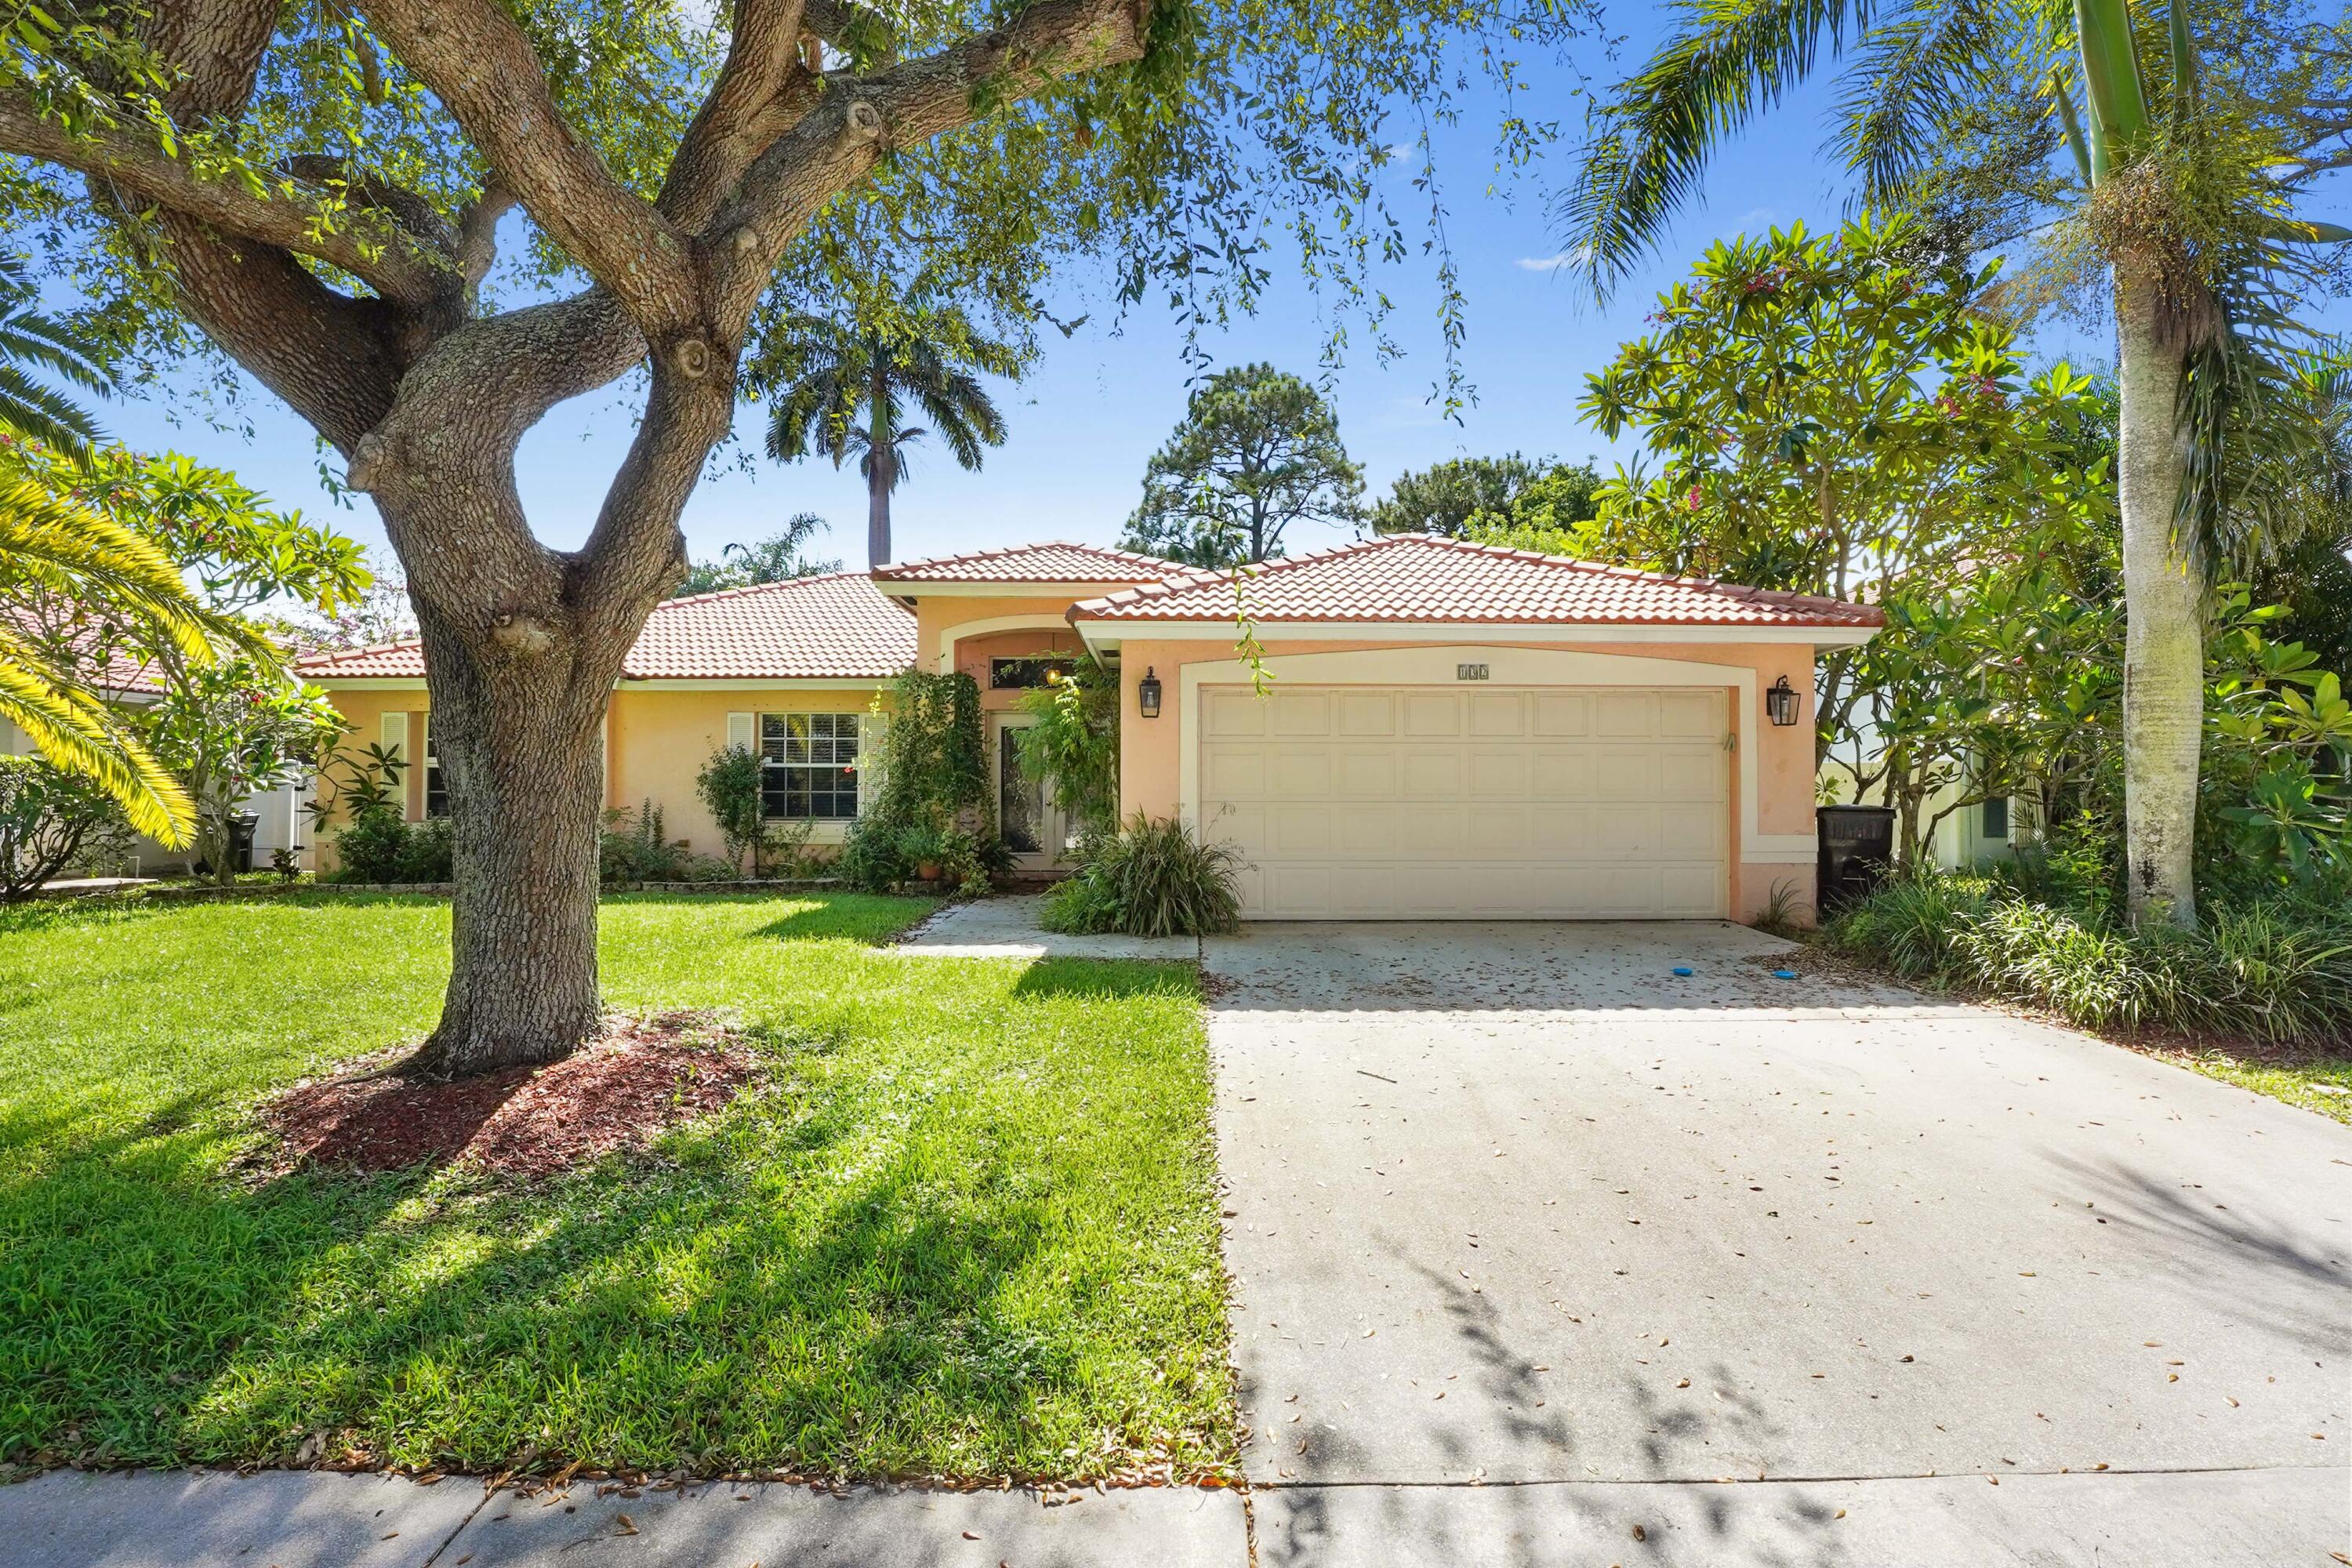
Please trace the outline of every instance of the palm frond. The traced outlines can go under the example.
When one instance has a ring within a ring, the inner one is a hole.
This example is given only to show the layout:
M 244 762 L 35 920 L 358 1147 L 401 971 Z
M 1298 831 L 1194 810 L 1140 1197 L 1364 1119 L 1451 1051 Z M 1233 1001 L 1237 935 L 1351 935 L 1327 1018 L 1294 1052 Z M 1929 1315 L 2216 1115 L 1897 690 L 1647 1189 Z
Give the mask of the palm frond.
M 17 726 L 51 763 L 88 778 L 119 804 L 134 828 L 169 847 L 185 847 L 193 834 L 194 810 L 184 788 L 96 695 L 68 681 L 10 631 L 0 625 L 0 716 Z
M 1663 237 L 1673 217 L 1697 195 L 1705 168 L 1720 142 L 1779 101 L 1814 70 L 1825 38 L 1832 54 L 1843 48 L 1848 28 L 1867 23 L 1867 0 L 1688 0 L 1679 10 L 1687 22 L 1592 118 L 1579 177 L 1555 205 L 1555 223 L 1571 263 L 1601 295 Z
M 2000 0 L 1947 0 L 1916 7 L 1866 32 L 1840 97 L 1838 142 L 1843 146 L 1847 168 L 1862 176 L 1864 200 L 1875 207 L 1899 204 L 1941 141 L 1937 130 L 1953 105 L 1968 101 L 1986 89 L 2002 62 L 2008 11 Z

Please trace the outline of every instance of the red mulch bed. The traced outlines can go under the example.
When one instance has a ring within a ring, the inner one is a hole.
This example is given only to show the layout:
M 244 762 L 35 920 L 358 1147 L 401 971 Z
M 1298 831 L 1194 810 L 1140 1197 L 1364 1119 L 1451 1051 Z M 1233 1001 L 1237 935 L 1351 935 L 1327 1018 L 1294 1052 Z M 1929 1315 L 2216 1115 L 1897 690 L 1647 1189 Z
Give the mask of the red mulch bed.
M 752 1053 L 706 1014 L 674 1013 L 646 1018 L 614 1017 L 604 1036 L 560 1062 L 444 1082 L 360 1074 L 297 1085 L 263 1107 L 263 1121 L 278 1137 L 268 1173 L 321 1167 L 371 1173 L 457 1163 L 522 1180 L 547 1177 L 616 1151 L 643 1150 L 663 1130 L 722 1109 L 757 1070 Z

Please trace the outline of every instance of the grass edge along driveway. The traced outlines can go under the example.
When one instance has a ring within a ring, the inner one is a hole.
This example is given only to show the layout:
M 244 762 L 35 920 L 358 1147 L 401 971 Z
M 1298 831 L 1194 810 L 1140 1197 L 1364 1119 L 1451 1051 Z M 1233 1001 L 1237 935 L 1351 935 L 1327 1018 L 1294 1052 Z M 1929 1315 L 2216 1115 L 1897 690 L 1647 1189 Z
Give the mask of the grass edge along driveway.
M 493 1469 L 509 1465 L 794 1471 L 854 1476 L 1104 1477 L 1163 1464 L 1177 1477 L 1224 1471 L 1234 1457 L 1203 1023 L 1190 966 L 1087 961 L 908 961 L 875 946 L 929 910 L 919 900 L 639 896 L 607 900 L 602 929 L 606 997 L 621 1008 L 731 1008 L 756 1030 L 767 1081 L 719 1116 L 667 1136 L 650 1164 L 607 1163 L 531 1190 L 491 1185 L 458 1168 L 366 1180 L 310 1173 L 257 1186 L 236 1164 L 254 1144 L 252 1106 L 283 1083 L 418 1037 L 433 1020 L 446 973 L 447 906 L 437 900 L 339 897 L 0 912 L 0 1459 L 98 1463 L 340 1462 Z

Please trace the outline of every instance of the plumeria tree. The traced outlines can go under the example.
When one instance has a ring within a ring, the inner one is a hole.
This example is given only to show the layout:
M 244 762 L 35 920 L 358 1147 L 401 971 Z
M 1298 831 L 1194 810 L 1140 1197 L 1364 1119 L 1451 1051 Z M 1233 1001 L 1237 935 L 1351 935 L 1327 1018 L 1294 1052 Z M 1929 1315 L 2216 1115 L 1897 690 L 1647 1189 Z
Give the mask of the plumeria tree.
M 1832 145 L 1868 202 L 1927 205 L 1944 221 L 1941 242 L 1958 254 L 2012 239 L 2040 247 L 2042 296 L 2098 299 L 2116 322 L 2121 413 L 2116 469 L 2128 624 L 2124 728 L 2133 917 L 2191 922 L 2207 583 L 2215 561 L 2273 548 L 2298 524 L 2287 477 L 2325 447 L 2299 399 L 2282 394 L 2305 336 L 2294 314 L 2303 295 L 2329 282 L 2326 256 L 2352 235 L 2310 212 L 2314 182 L 2352 160 L 2352 94 L 2346 93 L 2347 17 L 2285 0 L 2073 0 L 1989 8 L 1974 0 L 1906 0 L 1884 7 L 1846 0 L 1762 7 L 1703 0 L 1679 8 L 1680 24 L 1644 64 L 1600 100 L 1579 179 L 1561 204 L 1566 240 L 1590 278 L 1604 288 L 1664 236 L 1725 138 L 1766 113 L 1828 59 L 1844 67 Z
M 846 291 L 839 236 L 863 215 L 947 260 L 951 298 L 966 277 L 1014 301 L 1059 258 L 1103 258 L 1126 300 L 1168 300 L 1193 323 L 1252 308 L 1269 283 L 1276 232 L 1347 319 L 1379 312 L 1372 271 L 1400 248 L 1359 242 L 1396 226 L 1378 174 L 1399 142 L 1399 105 L 1424 125 L 1458 118 L 1473 83 L 1496 97 L 1499 157 L 1524 163 L 1548 133 L 1520 102 L 1519 62 L 1587 30 L 1580 0 L 1525 7 L 1492 0 L 1370 10 L 1315 0 L 1177 5 L 1150 0 L 915 1 L 880 12 L 848 0 L 594 1 L 385 0 L 289 8 L 274 0 L 160 0 L 111 24 L 25 10 L 0 84 L 0 148 L 18 160 L 6 195 L 54 273 L 106 312 L 127 358 L 177 364 L 203 352 L 229 358 L 313 426 L 377 509 L 404 567 L 418 622 L 455 829 L 454 957 L 442 1017 L 413 1068 L 451 1074 L 563 1056 L 600 1026 L 595 938 L 599 721 L 626 649 L 687 568 L 679 513 L 731 423 L 756 320 L 778 307 L 829 315 Z M 583 542 L 559 550 L 535 535 L 514 478 L 518 444 L 558 404 L 628 378 L 641 416 Z

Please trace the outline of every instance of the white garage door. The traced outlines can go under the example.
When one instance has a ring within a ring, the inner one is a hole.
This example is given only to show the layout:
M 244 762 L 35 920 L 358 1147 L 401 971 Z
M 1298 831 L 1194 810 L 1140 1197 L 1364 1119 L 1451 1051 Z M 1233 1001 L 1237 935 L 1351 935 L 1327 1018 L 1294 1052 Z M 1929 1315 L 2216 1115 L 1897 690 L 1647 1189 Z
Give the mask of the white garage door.
M 1725 694 L 1720 689 L 1411 689 L 1279 687 L 1263 700 L 1246 688 L 1202 688 L 1200 783 L 1204 836 L 1235 845 L 1248 867 L 1243 877 L 1244 913 L 1268 919 L 1499 918 L 1707 918 L 1727 913 L 1728 773 Z

